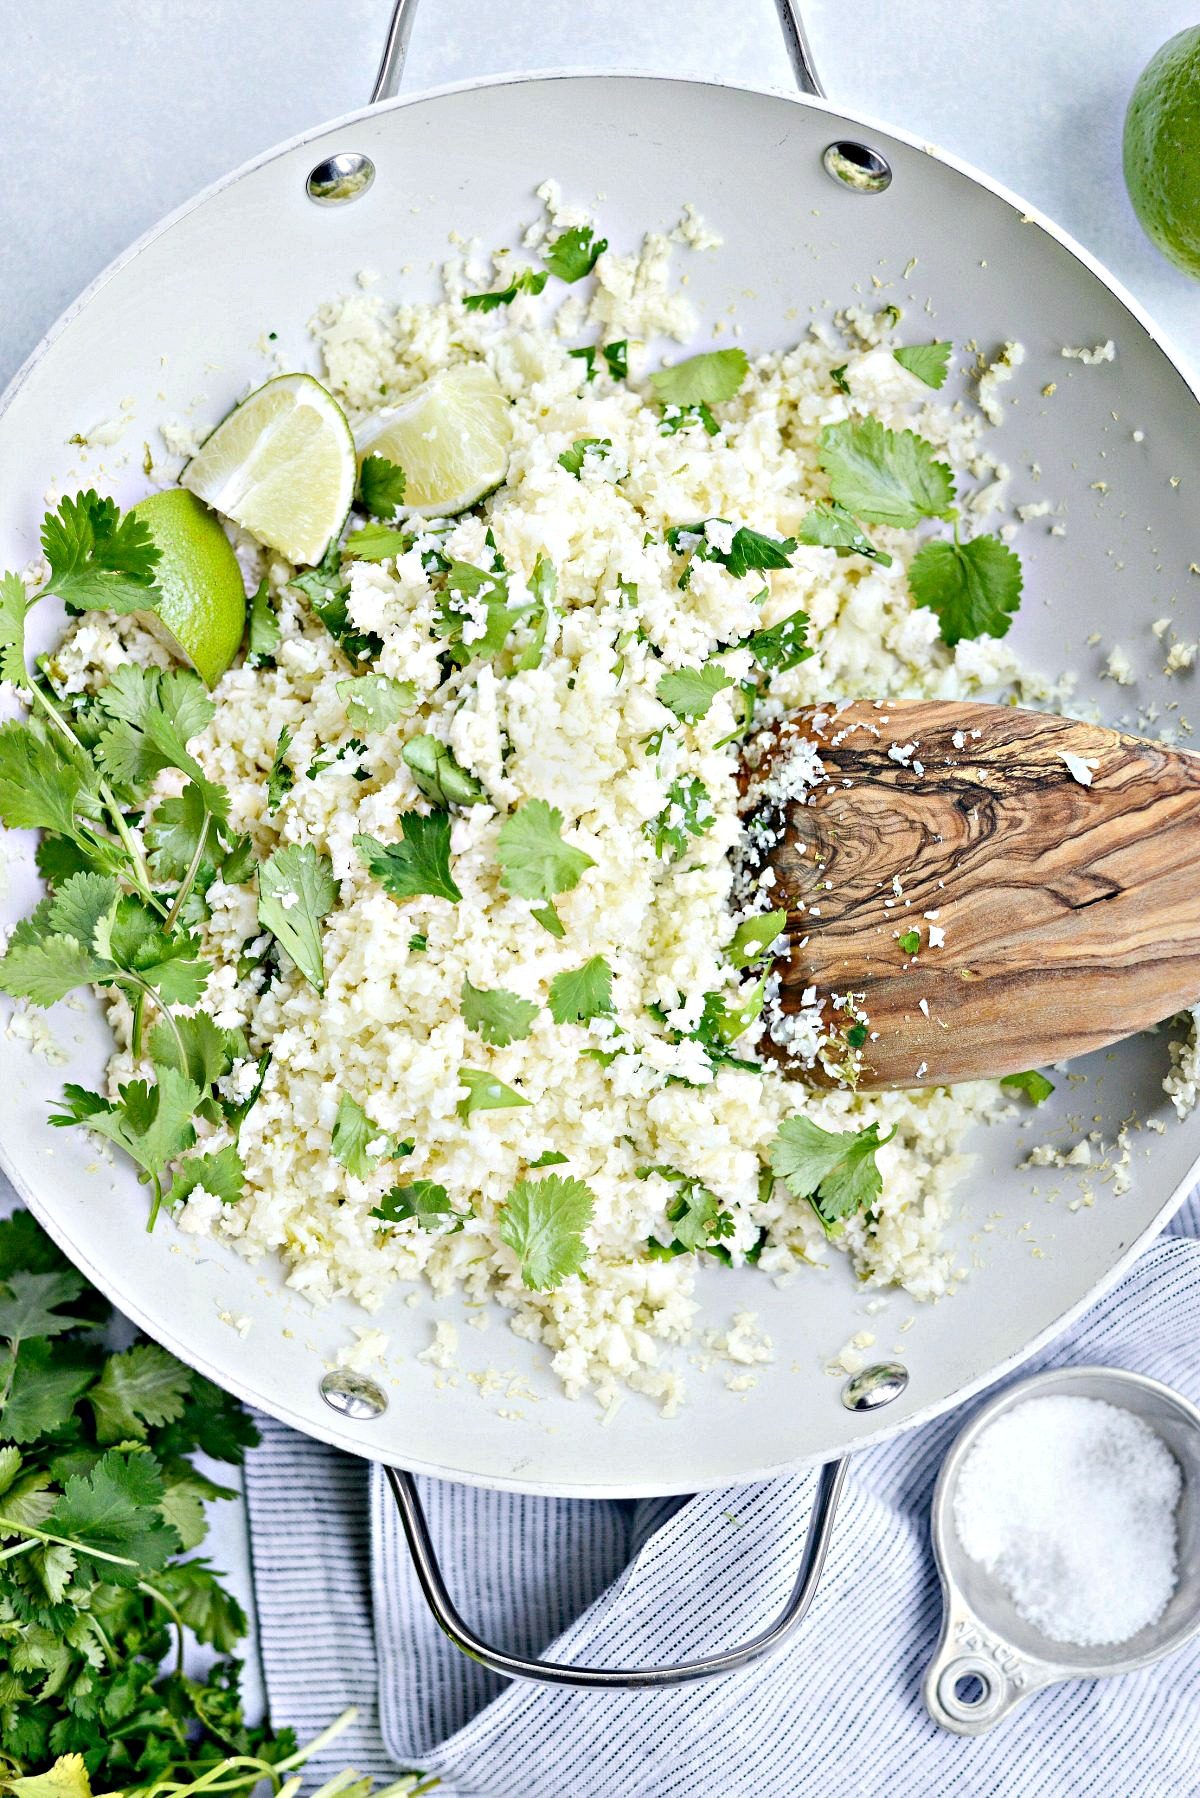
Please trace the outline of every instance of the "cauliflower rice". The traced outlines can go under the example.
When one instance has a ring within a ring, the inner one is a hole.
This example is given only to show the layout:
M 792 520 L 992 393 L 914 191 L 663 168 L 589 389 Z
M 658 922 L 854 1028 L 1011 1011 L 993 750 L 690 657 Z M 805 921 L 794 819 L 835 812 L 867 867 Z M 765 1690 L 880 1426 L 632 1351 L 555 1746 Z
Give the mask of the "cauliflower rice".
M 855 695 L 965 698 L 1006 689 L 1036 700 L 1047 692 L 1023 678 L 1006 643 L 985 637 L 946 649 L 933 611 L 914 606 L 905 580 L 915 533 L 873 527 L 891 567 L 801 545 L 786 568 L 736 578 L 717 561 L 695 561 L 686 591 L 664 532 L 686 520 L 718 517 L 782 538 L 828 490 L 816 458 L 821 427 L 865 414 L 922 434 L 990 499 L 1006 475 L 984 448 L 982 414 L 941 400 L 892 357 L 895 313 L 854 310 L 784 352 L 757 357 L 712 437 L 699 428 L 668 435 L 637 384 L 650 362 L 644 339 L 692 337 L 699 323 L 669 279 L 670 239 L 651 234 L 637 256 L 601 255 L 586 294 L 572 287 L 554 315 L 530 295 L 486 315 L 463 308 L 464 266 L 450 268 L 441 303 L 395 305 L 366 290 L 323 306 L 312 323 L 328 384 L 356 427 L 398 394 L 462 359 L 484 359 L 512 402 L 513 444 L 507 482 L 436 541 L 446 554 L 487 567 L 495 544 L 519 604 L 540 554 L 557 568 L 557 602 L 540 665 L 504 675 L 482 658 L 446 672 L 422 541 L 393 561 L 351 564 L 348 610 L 354 627 L 381 640 L 375 671 L 417 685 L 419 704 L 361 750 L 337 689 L 352 667 L 291 581 L 295 570 L 241 541 L 246 573 L 266 573 L 283 634 L 273 668 L 233 667 L 216 689 L 216 719 L 191 746 L 207 774 L 229 789 L 232 821 L 264 856 L 280 844 L 313 845 L 331 858 L 340 896 L 323 929 L 326 990 L 319 994 L 284 957 L 276 979 L 237 965 L 262 939 L 253 886 L 210 886 L 202 939 L 213 968 L 204 1002 L 220 1025 L 245 1029 L 253 1055 L 272 1053 L 263 1092 L 240 1129 L 245 1196 L 229 1205 L 198 1187 L 176 1215 L 184 1231 L 230 1238 L 246 1256 L 283 1255 L 290 1285 L 317 1303 L 345 1293 L 375 1312 L 403 1282 L 499 1301 L 517 1334 L 545 1342 L 566 1390 L 612 1392 L 614 1379 L 661 1398 L 675 1389 L 660 1346 L 687 1340 L 696 1320 L 693 1255 L 650 1259 L 642 1245 L 672 1241 L 666 1166 L 709 1187 L 732 1221 L 723 1245 L 736 1262 L 757 1246 L 764 1278 L 844 1251 L 862 1281 L 934 1300 L 954 1285 L 954 1261 L 942 1241 L 969 1127 L 1000 1107 L 995 1085 L 875 1094 L 807 1090 L 775 1069 L 712 1068 L 690 1031 L 709 993 L 738 990 L 724 950 L 745 910 L 769 909 L 769 891 L 737 911 L 731 892 L 739 834 L 736 685 L 718 693 L 702 720 L 677 725 L 655 693 L 661 674 L 723 651 L 726 671 L 741 679 L 752 661 L 730 643 L 803 608 L 814 656 L 770 683 L 767 711 Z M 366 870 L 352 842 L 359 832 L 395 841 L 398 815 L 426 807 L 400 749 L 416 733 L 436 735 L 483 785 L 487 801 L 453 813 L 451 851 L 461 904 L 424 895 L 398 902 Z M 880 1123 L 882 1199 L 830 1239 L 808 1203 L 761 1176 L 779 1122 L 800 1110 L 829 1131 Z M 595 1196 L 584 1269 L 548 1292 L 528 1289 L 498 1226 L 511 1187 L 548 1154 Z M 566 934 L 556 940 L 499 881 L 496 838 L 505 816 L 533 799 L 561 810 L 564 838 L 593 862 L 556 904 Z M 52 664 L 66 690 L 96 686 L 121 660 L 166 663 L 160 644 L 131 621 L 88 614 L 71 631 Z M 412 1156 L 355 1179 L 331 1154 L 331 1134 L 342 1093 L 352 1094 L 386 1136 L 412 1140 Z M 466 1027 L 459 1004 L 464 979 L 539 1003 L 528 1038 L 495 1049 Z M 596 955 L 613 968 L 613 1011 L 583 1024 L 556 1025 L 545 1003 L 550 980 Z M 645 829 L 684 776 L 704 782 L 714 819 L 675 861 L 659 856 Z M 463 1222 L 453 1234 L 405 1221 L 383 1230 L 371 1212 L 397 1177 L 440 1182 Z M 461 1066 L 483 1069 L 528 1098 L 526 1107 L 459 1115 Z M 589 382 L 570 344 L 629 338 L 629 385 L 599 366 Z M 271 813 L 265 783 L 284 726 L 295 784 Z M 608 440 L 572 475 L 558 458 L 581 438 Z M 713 242 L 690 213 L 675 237 L 692 254 Z M 109 999 L 119 1043 L 129 1043 L 128 1005 Z M 744 1057 L 771 1023 L 769 1010 L 737 1044 Z M 231 1086 L 249 1092 L 254 1059 L 234 1070 Z M 132 1071 L 124 1048 L 109 1069 L 113 1085 Z M 850 395 L 829 380 L 835 362 L 845 362 Z M 548 188 L 551 223 L 572 223 Z

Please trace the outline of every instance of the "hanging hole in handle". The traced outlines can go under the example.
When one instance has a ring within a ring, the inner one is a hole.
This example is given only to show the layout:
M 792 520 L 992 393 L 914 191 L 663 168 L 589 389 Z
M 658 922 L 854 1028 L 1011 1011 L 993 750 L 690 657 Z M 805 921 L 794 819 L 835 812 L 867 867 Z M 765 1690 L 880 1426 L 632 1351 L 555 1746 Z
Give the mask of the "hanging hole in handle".
M 957 1658 L 942 1670 L 937 1680 L 936 1697 L 943 1711 L 953 1721 L 974 1725 L 981 1724 L 995 1715 L 1003 1707 L 1005 1699 L 1005 1682 L 994 1667 L 980 1657 L 970 1656 Z
M 364 154 L 356 152 L 342 152 L 329 157 L 314 166 L 307 177 L 306 186 L 308 197 L 318 205 L 327 206 L 347 203 L 362 197 L 372 184 L 376 173 L 374 162 Z
M 826 146 L 822 159 L 826 172 L 841 185 L 855 192 L 872 194 L 882 192 L 892 183 L 892 168 L 883 155 L 867 145 L 854 140 L 839 140 Z

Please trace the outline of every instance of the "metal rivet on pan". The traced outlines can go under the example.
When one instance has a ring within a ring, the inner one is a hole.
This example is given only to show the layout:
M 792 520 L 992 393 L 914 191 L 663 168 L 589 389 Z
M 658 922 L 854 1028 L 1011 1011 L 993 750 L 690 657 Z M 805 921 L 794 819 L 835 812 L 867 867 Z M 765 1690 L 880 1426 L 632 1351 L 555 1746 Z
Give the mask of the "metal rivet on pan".
M 847 1409 L 856 1412 L 866 1412 L 887 1405 L 904 1393 L 909 1382 L 908 1368 L 897 1362 L 886 1362 L 868 1366 L 848 1379 L 842 1389 L 842 1402 Z
M 308 175 L 306 187 L 309 198 L 321 205 L 334 205 L 352 201 L 362 196 L 372 184 L 375 176 L 375 165 L 368 156 L 356 152 L 344 152 L 332 156 L 315 165 Z
M 387 1396 L 376 1382 L 360 1374 L 347 1370 L 335 1370 L 325 1374 L 320 1383 L 321 1396 L 330 1407 L 344 1416 L 356 1421 L 370 1420 L 384 1414 L 388 1405 Z
M 826 172 L 840 184 L 854 191 L 864 193 L 876 193 L 884 191 L 892 181 L 892 170 L 886 158 L 869 146 L 853 140 L 839 140 L 827 146 L 822 159 Z

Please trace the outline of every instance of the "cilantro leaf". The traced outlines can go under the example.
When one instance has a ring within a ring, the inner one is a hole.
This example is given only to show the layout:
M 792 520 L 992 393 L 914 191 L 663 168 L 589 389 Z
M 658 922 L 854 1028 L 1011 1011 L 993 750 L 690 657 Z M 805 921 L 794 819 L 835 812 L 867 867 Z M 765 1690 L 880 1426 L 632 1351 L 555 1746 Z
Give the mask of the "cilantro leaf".
M 99 919 L 94 932 L 95 953 L 110 960 L 118 970 L 131 976 L 137 984 L 150 986 L 166 1005 L 194 1005 L 200 1001 L 212 966 L 198 957 L 199 940 L 178 929 L 168 935 L 156 917 L 137 899 L 127 895 L 118 900 L 114 909 Z
M 358 497 L 367 511 L 380 520 L 387 522 L 394 518 L 405 498 L 406 476 L 403 468 L 382 455 L 370 452 L 363 461 L 359 473 Z
M 45 900 L 32 915 L 14 928 L 0 966 L 0 991 L 47 1008 L 78 987 L 111 976 L 112 964 L 70 935 L 55 934 L 50 923 L 52 904 Z M 102 878 L 85 874 L 72 876 L 70 882 Z
M 897 940 L 899 948 L 907 955 L 914 956 L 919 952 L 921 944 L 919 931 L 915 929 L 909 929 L 899 935 Z
M 1000 1082 L 1002 1087 L 1022 1093 L 1034 1105 L 1041 1105 L 1055 1090 L 1054 1084 L 1040 1071 L 1030 1070 L 1003 1076 Z
M 775 910 L 745 919 L 738 925 L 727 951 L 728 958 L 733 966 L 741 970 L 764 956 L 787 926 L 788 916 L 786 910 Z
M 346 709 L 348 723 L 352 729 L 362 731 L 384 731 L 393 727 L 402 715 L 417 703 L 417 692 L 413 683 L 377 674 L 364 674 L 338 681 L 336 690 Z
M 0 725 L 0 819 L 11 829 L 43 829 L 78 841 L 80 834 L 75 821 L 80 813 L 96 815 L 98 786 L 95 770 L 81 749 L 57 731 L 51 733 L 39 718 Z
M 892 565 L 892 557 L 872 545 L 852 515 L 836 501 L 820 502 L 810 509 L 801 524 L 798 535 L 799 543 L 835 549 L 839 555 L 859 554 L 885 567 Z
M 334 1157 L 356 1178 L 365 1179 L 381 1161 L 412 1153 L 413 1143 L 393 1140 L 371 1120 L 361 1105 L 348 1092 L 342 1092 L 333 1126 L 331 1147 Z
M 938 390 L 944 385 L 948 372 L 949 359 L 954 345 L 946 340 L 921 345 L 904 346 L 893 348 L 893 356 L 898 363 L 932 389 Z
M 876 1122 L 858 1131 L 826 1132 L 801 1114 L 783 1121 L 770 1149 L 770 1167 L 796 1198 L 807 1198 L 826 1229 L 831 1230 L 843 1220 L 873 1206 L 882 1189 L 882 1177 L 875 1161 L 876 1151 L 894 1135 L 894 1130 L 881 1140 Z
M 523 1283 L 533 1290 L 550 1290 L 581 1269 L 587 1254 L 582 1234 L 592 1221 L 595 1201 L 591 1189 L 579 1178 L 550 1174 L 537 1181 L 526 1179 L 517 1182 L 509 1193 L 500 1218 L 499 1235 L 518 1257 Z
M 750 366 L 746 353 L 741 348 L 730 348 L 701 354 L 652 374 L 649 383 L 655 398 L 664 403 L 680 406 L 720 403 L 731 399 L 741 386 Z
M 97 1441 L 104 1447 L 134 1438 L 145 1439 L 148 1426 L 160 1426 L 179 1418 L 193 1378 L 190 1370 L 157 1344 L 140 1341 L 124 1352 L 110 1355 L 105 1362 L 99 1379 L 86 1396 L 94 1415 Z
M 113 1103 L 70 1083 L 64 1090 L 64 1101 L 70 1110 L 50 1117 L 54 1125 L 81 1123 L 120 1146 L 154 1182 L 156 1201 L 161 1195 L 161 1178 L 170 1163 L 194 1144 L 196 1135 L 192 1119 L 202 1097 L 198 1088 L 174 1067 L 159 1068 L 157 1084 L 151 1085 L 143 1080 L 133 1080 L 118 1088 L 119 1098 Z
M 402 750 L 402 758 L 412 773 L 418 789 L 436 806 L 446 808 L 454 804 L 466 806 L 487 801 L 482 785 L 474 775 L 463 769 L 448 746 L 430 734 L 421 734 L 408 740 Z
M 156 805 L 144 829 L 144 836 L 150 851 L 151 866 L 158 877 L 164 880 L 182 880 L 186 875 L 200 846 L 201 837 L 211 829 L 211 815 L 204 801 L 204 795 L 194 782 L 189 781 L 180 795 L 162 799 Z M 210 841 L 207 846 L 216 853 L 216 846 Z
M 161 1567 L 180 1543 L 177 1534 L 164 1520 L 159 1510 L 164 1488 L 155 1457 L 143 1452 L 123 1453 L 110 1449 L 86 1475 L 71 1476 L 64 1482 L 63 1493 L 47 1520 L 48 1530 L 71 1539 L 80 1569 L 113 1584 L 128 1585 Z M 118 1565 L 107 1559 L 93 1560 L 90 1550 L 119 1557 L 133 1565 Z
M 670 1166 L 653 1166 L 636 1169 L 638 1178 L 645 1179 L 654 1174 L 671 1183 L 677 1189 L 665 1208 L 666 1217 L 673 1229 L 672 1253 L 711 1249 L 714 1242 L 732 1233 L 733 1221 L 723 1209 L 718 1197 L 698 1180 Z
M 604 955 L 594 955 L 579 968 L 561 972 L 551 980 L 548 995 L 548 1005 L 555 1022 L 559 1024 L 578 1023 L 612 1012 L 612 970 Z
M 413 545 L 414 539 L 411 533 L 380 524 L 368 524 L 348 537 L 341 552 L 349 559 L 370 562 L 379 562 L 405 554 Z
M 567 843 L 562 839 L 563 814 L 540 799 L 531 799 L 509 816 L 501 827 L 498 839 L 498 857 L 501 868 L 501 887 L 516 896 L 541 901 L 552 901 L 555 894 L 573 889 L 594 861 L 587 853 Z
M 0 577 L 0 682 L 6 681 L 26 690 L 30 685 L 25 660 L 25 620 L 30 604 L 24 583 L 18 574 L 4 572 Z
M 62 1312 L 57 1308 L 73 1301 L 84 1291 L 85 1281 L 73 1268 L 42 1271 L 16 1268 L 7 1273 L 6 1282 L 0 1286 L 0 1337 L 15 1345 L 23 1339 L 58 1335 L 84 1321 L 75 1315 Z
M 657 696 L 680 720 L 695 723 L 706 715 L 716 694 L 736 683 L 715 660 L 700 668 L 685 667 L 662 675 L 657 684 Z
M 1018 610 L 1024 581 L 1019 556 L 995 535 L 981 535 L 965 543 L 940 541 L 927 542 L 919 549 L 909 568 L 909 588 L 917 604 L 932 609 L 938 616 L 942 640 L 952 647 L 962 640 L 983 636 L 1004 637 L 1010 628 L 1013 613 Z
M 550 622 L 554 614 L 554 604 L 557 593 L 557 573 L 553 560 L 539 552 L 529 579 L 529 590 L 538 609 L 537 622 L 531 634 L 530 643 L 517 659 L 515 666 L 516 671 L 529 671 L 541 666 Z
M 486 1071 L 464 1066 L 459 1069 L 458 1084 L 467 1089 L 466 1096 L 456 1104 L 457 1114 L 465 1121 L 477 1111 L 526 1107 L 532 1102 Z
M 503 1047 L 528 1037 L 533 1020 L 540 1008 L 536 1002 L 523 999 L 505 988 L 487 990 L 476 988 L 468 978 L 464 978 L 461 993 L 461 1012 L 467 1028 L 477 1033 L 492 1046 Z
M 699 402 L 695 405 L 683 407 L 669 405 L 664 408 L 658 429 L 661 436 L 673 436 L 685 429 L 700 425 L 708 436 L 718 436 L 721 426 L 705 402 Z
M 547 271 L 534 271 L 528 267 L 515 272 L 508 285 L 502 289 L 464 296 L 463 304 L 466 309 L 487 312 L 511 303 L 521 291 L 535 295 L 540 294 L 545 287 L 548 277 Z
M 40 540 L 50 566 L 50 578 L 43 590 L 82 610 L 99 609 L 122 614 L 151 607 L 155 596 L 154 571 L 161 555 L 145 522 L 131 513 L 121 515 L 114 501 L 90 490 L 62 500 L 56 513 L 46 514 Z
M 104 773 L 116 783 L 140 794 L 163 769 L 174 768 L 186 774 L 197 786 L 209 811 L 222 821 L 228 816 L 228 795 L 223 787 L 209 781 L 186 745 L 209 725 L 216 711 L 198 675 L 189 670 L 163 670 L 122 663 L 97 694 L 97 704 L 108 720 L 96 744 L 96 756 Z
M 320 923 L 336 903 L 337 889 L 330 860 L 310 845 L 290 845 L 277 848 L 259 870 L 258 919 L 263 928 L 275 937 L 302 974 L 318 992 L 324 992 L 324 968 L 321 944 Z
M 272 603 L 268 581 L 264 578 L 249 601 L 247 619 L 246 659 L 249 666 L 258 667 L 272 663 L 282 639 L 281 628 Z
M 341 551 L 334 542 L 320 564 L 303 575 L 294 576 L 289 584 L 306 596 L 314 612 L 330 635 L 352 662 L 361 663 L 377 657 L 382 649 L 382 641 L 371 633 L 358 631 L 349 617 L 350 579 L 341 573 Z M 360 539 L 385 535 L 390 539 L 399 536 L 380 526 L 371 526 L 349 538 L 344 553 L 366 560 L 379 560 L 408 548 L 409 539 L 404 538 L 397 547 L 383 549 L 381 554 L 370 555 Z
M 243 1197 L 245 1173 L 244 1165 L 236 1144 L 231 1143 L 214 1152 L 186 1155 L 176 1166 L 169 1195 L 172 1206 L 177 1206 L 190 1197 L 198 1186 L 224 1204 L 237 1204 Z
M 628 339 L 612 340 L 602 346 L 602 352 L 610 377 L 615 381 L 626 380 L 628 373 L 627 359 L 628 347 Z
M 582 360 L 585 365 L 584 382 L 589 385 L 593 382 L 597 375 L 596 360 L 597 346 L 589 345 L 570 349 L 567 353 L 570 358 Z
M 569 1158 L 565 1155 L 557 1151 L 547 1150 L 535 1159 L 528 1163 L 529 1169 L 538 1169 L 558 1165 L 565 1165 Z
M 447 1192 L 442 1185 L 427 1179 L 418 1179 L 405 1186 L 395 1186 L 386 1193 L 369 1215 L 388 1224 L 414 1219 L 422 1230 L 440 1231 L 447 1219 L 454 1219 L 454 1230 L 461 1228 L 463 1220 L 454 1211 Z
M 452 875 L 450 865 L 450 821 L 447 811 L 433 811 L 428 814 L 404 813 L 399 818 L 403 841 L 386 845 L 373 836 L 359 833 L 353 840 L 360 858 L 373 876 L 381 881 L 395 900 L 426 894 L 458 902 L 463 897 Z
M 765 671 L 780 672 L 790 669 L 811 658 L 815 651 L 807 643 L 808 614 L 799 609 L 773 625 L 754 632 L 745 641 L 744 646 Z
M 598 258 L 609 247 L 606 239 L 596 237 L 590 224 L 568 228 L 552 241 L 543 254 L 543 259 L 549 272 L 566 283 L 574 283 L 590 274 Z
M 198 1641 L 216 1649 L 219 1654 L 230 1654 L 248 1629 L 245 1614 L 236 1599 L 220 1585 L 218 1576 L 203 1558 L 193 1557 L 160 1570 L 155 1577 L 156 1588 L 164 1593 Z
M 819 461 L 829 479 L 833 499 L 861 519 L 908 528 L 915 526 L 923 517 L 949 517 L 954 498 L 953 476 L 947 463 L 938 460 L 933 445 L 911 431 L 892 432 L 873 417 L 827 425 L 821 432 Z
M 586 437 L 576 439 L 567 451 L 563 452 L 558 458 L 559 465 L 577 479 L 581 479 L 583 468 L 590 453 L 597 462 L 607 457 L 612 448 L 612 439 Z
M 267 800 L 268 812 L 273 814 L 278 808 L 287 792 L 294 788 L 295 774 L 286 761 L 286 755 L 292 741 L 292 732 L 285 724 L 281 729 L 276 744 L 267 782 Z
M 837 391 L 849 396 L 851 390 L 846 378 L 848 365 L 842 365 L 830 369 L 830 377 Z
M 76 1403 L 95 1378 L 94 1367 L 81 1363 L 76 1352 L 41 1337 L 25 1341 L 19 1345 L 5 1394 L 0 1388 L 0 1429 L 7 1440 L 20 1445 L 60 1430 L 70 1417 Z
M 444 593 L 440 594 L 435 629 L 449 644 L 448 654 L 457 665 L 464 666 L 481 657 L 494 658 L 504 647 L 511 630 L 530 609 L 524 605 L 510 605 L 507 575 L 502 566 L 486 569 L 454 559 L 446 572 Z M 465 631 L 469 622 L 473 631 L 469 638 Z
M 692 837 L 705 833 L 712 828 L 715 818 L 710 794 L 699 777 L 688 775 L 668 786 L 665 807 L 644 825 L 645 834 L 654 844 L 656 855 L 661 859 L 669 853 L 670 859 L 675 860 L 685 852 Z
M 693 560 L 717 562 L 739 579 L 752 571 L 789 567 L 791 554 L 797 546 L 797 539 L 790 537 L 777 539 L 747 527 L 740 527 L 731 534 L 728 548 L 720 547 L 710 539 L 705 526 L 716 524 L 728 526 L 729 521 L 720 518 L 700 521 L 694 524 L 669 527 L 665 535 L 669 546 L 678 553 L 691 555 Z M 686 587 L 690 578 L 690 566 L 681 578 L 679 585 Z

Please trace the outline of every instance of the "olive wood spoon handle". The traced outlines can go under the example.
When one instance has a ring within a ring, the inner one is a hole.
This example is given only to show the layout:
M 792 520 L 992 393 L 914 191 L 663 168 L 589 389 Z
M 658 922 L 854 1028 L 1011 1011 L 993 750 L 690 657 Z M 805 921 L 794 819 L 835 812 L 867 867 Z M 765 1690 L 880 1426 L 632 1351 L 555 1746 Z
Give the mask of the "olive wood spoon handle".
M 835 1010 L 832 995 L 853 995 L 869 1026 L 857 1083 L 860 1088 L 919 1087 L 1018 1072 L 1089 1052 L 1159 1021 L 1200 998 L 1200 757 L 1095 725 L 1033 711 L 981 703 L 859 701 L 802 712 L 758 735 L 741 780 L 751 839 L 759 832 L 769 900 L 788 912 L 788 954 L 778 957 L 779 1011 L 799 1013 L 814 987 L 825 1018 L 845 1029 L 850 1009 Z M 798 1078 L 815 1078 L 765 1037 L 760 1047 Z M 899 940 L 914 930 L 921 940 L 914 955 Z

